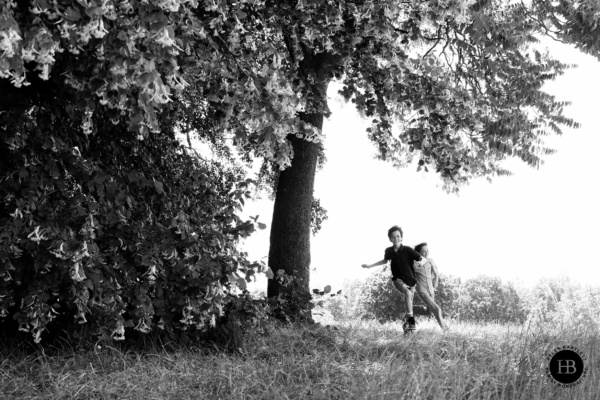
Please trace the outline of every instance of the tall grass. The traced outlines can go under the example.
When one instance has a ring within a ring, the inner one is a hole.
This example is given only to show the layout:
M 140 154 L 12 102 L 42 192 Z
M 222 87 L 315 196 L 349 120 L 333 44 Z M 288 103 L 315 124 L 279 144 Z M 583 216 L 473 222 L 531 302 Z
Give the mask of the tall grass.
M 330 326 L 297 326 L 271 327 L 267 334 L 248 337 L 243 348 L 233 354 L 209 347 L 166 348 L 156 344 L 148 351 L 125 351 L 109 347 L 79 352 L 66 346 L 50 356 L 40 350 L 29 354 L 16 343 L 2 343 L 0 368 L 0 398 L 7 399 L 275 399 L 504 399 L 559 399 L 587 400 L 600 398 L 600 332 L 580 328 L 576 331 L 517 325 L 454 323 L 450 332 L 444 333 L 431 321 L 422 322 L 416 335 L 403 336 L 400 323 L 381 323 L 370 321 L 348 321 Z M 588 375 L 579 386 L 571 388 L 560 388 L 545 377 L 546 355 L 552 348 L 564 344 L 575 345 L 587 356 Z

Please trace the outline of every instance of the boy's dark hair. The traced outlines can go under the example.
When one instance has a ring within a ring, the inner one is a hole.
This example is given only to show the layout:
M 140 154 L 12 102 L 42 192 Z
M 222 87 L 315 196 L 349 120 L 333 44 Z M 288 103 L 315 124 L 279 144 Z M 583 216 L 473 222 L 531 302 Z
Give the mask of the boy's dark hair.
M 388 239 L 394 231 L 399 231 L 401 235 L 402 238 L 403 236 L 403 232 L 401 228 L 399 226 L 395 225 L 388 230 Z
M 416 250 L 419 254 L 421 250 L 424 246 L 427 246 L 427 244 L 428 243 L 425 242 L 421 243 L 415 246 L 414 248 L 415 252 Z

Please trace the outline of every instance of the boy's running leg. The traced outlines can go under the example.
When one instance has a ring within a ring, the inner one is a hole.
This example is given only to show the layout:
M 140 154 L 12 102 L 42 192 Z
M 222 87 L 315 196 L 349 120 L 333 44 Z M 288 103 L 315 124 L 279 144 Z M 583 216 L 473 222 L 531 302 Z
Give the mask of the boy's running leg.
M 414 287 L 412 291 L 401 279 L 392 280 L 393 285 L 399 292 L 403 294 L 404 298 L 406 311 L 408 315 L 413 315 L 413 307 Z
M 405 307 L 407 312 L 406 317 L 405 323 L 403 325 L 404 331 L 414 331 L 416 328 L 416 324 L 413 313 L 413 300 L 415 291 L 415 287 L 410 287 L 405 284 L 401 279 L 397 279 L 392 281 L 394 286 L 397 290 L 403 294 L 405 302 Z

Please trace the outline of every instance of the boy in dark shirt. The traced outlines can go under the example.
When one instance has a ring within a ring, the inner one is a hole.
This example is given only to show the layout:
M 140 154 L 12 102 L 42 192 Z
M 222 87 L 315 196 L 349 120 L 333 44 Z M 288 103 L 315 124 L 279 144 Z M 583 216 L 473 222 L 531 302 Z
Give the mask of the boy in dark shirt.
M 398 226 L 394 226 L 388 230 L 388 237 L 394 246 L 385 249 L 384 259 L 375 263 L 370 265 L 366 264 L 361 265 L 364 268 L 370 268 L 386 264 L 391 261 L 392 282 L 394 286 L 404 297 L 407 313 L 403 327 L 405 331 L 413 331 L 417 328 L 413 314 L 413 301 L 415 290 L 416 280 L 413 267 L 415 262 L 420 263 L 422 256 L 410 247 L 402 245 L 403 233 L 402 229 Z

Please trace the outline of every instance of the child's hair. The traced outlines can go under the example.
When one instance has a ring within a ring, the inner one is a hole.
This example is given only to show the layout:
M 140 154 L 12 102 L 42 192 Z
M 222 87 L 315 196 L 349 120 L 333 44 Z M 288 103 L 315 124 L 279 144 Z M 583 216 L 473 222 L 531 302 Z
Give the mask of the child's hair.
M 425 242 L 421 243 L 415 246 L 414 248 L 415 252 L 416 250 L 419 254 L 421 250 L 424 246 L 427 246 L 427 244 L 428 243 Z
M 394 231 L 399 231 L 402 238 L 403 236 L 403 232 L 401 228 L 399 226 L 395 225 L 388 230 L 388 236 L 389 238 Z

